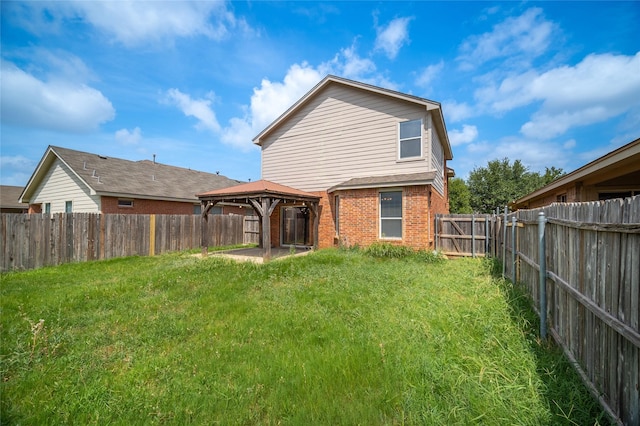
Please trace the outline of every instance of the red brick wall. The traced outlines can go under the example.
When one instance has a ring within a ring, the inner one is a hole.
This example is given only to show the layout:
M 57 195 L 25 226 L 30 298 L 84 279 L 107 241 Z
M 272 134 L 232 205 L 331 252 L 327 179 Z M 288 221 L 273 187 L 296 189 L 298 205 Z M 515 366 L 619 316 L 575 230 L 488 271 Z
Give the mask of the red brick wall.
M 42 213 L 42 205 L 40 204 L 30 204 L 28 209 L 28 213 L 31 214 L 37 214 Z
M 433 248 L 434 236 L 433 222 L 436 213 L 449 213 L 448 197 L 441 195 L 428 185 L 403 187 L 403 239 L 380 239 L 379 234 L 379 189 L 346 190 L 330 194 L 324 192 L 315 194 L 322 197 L 320 203 L 319 248 L 331 247 L 337 244 L 335 228 L 335 195 L 340 195 L 340 237 L 339 242 L 346 245 L 354 245 L 367 246 L 375 242 L 381 241 L 404 245 L 419 249 Z
M 112 213 L 122 214 L 194 214 L 194 204 L 190 203 L 159 200 L 133 199 L 133 207 L 122 207 L 118 206 L 118 197 L 101 197 L 102 213 L 107 214 L 114 214 Z M 222 214 L 231 214 L 246 215 L 249 209 L 253 214 L 253 210 L 247 207 L 243 207 L 230 205 L 220 205 L 222 208 Z
M 321 197 L 319 204 L 319 248 L 333 247 L 340 243 L 350 246 L 354 245 L 367 246 L 379 241 L 408 246 L 418 249 L 426 249 L 433 248 L 434 238 L 434 230 L 433 221 L 437 213 L 449 213 L 448 197 L 442 195 L 429 185 L 402 187 L 403 197 L 403 239 L 379 239 L 379 189 L 344 190 L 329 194 L 325 191 L 313 193 Z M 274 211 L 271 217 L 271 238 L 272 246 L 280 246 L 280 212 L 281 204 Z M 340 196 L 340 234 L 338 239 L 336 234 L 335 221 L 335 194 Z M 313 216 L 309 226 L 313 229 Z M 445 182 L 445 192 L 448 186 Z
M 101 200 L 102 213 L 107 214 L 111 214 L 115 213 L 122 214 L 194 214 L 194 204 L 190 203 L 156 200 L 133 199 L 133 207 L 118 207 L 118 197 L 102 197 Z

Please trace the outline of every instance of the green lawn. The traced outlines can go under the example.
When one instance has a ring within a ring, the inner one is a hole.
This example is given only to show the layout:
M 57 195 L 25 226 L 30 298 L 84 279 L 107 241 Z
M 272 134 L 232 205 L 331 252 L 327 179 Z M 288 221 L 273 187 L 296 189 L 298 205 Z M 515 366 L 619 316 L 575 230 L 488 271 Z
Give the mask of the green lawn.
M 482 424 L 495 425 L 607 424 L 607 419 L 556 348 L 536 341 L 534 319 L 523 296 L 491 274 L 491 263 L 477 258 L 426 263 L 425 258 L 379 259 L 356 250 L 323 250 L 307 256 L 275 261 L 265 265 L 238 264 L 216 258 L 201 259 L 185 253 L 146 258 L 137 257 L 63 266 L 1 275 L 1 424 L 246 424 L 361 425 L 398 424 Z

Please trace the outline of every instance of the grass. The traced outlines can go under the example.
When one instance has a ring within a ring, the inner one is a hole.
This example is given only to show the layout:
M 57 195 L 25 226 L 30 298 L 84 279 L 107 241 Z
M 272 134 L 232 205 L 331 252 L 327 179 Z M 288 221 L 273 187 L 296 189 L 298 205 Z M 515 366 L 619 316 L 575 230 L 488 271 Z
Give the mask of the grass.
M 606 424 L 607 419 L 557 349 L 535 339 L 535 321 L 523 295 L 491 274 L 491 263 L 477 259 L 442 261 L 422 255 L 392 260 L 359 250 L 323 250 L 306 256 L 276 261 L 263 265 L 234 263 L 217 258 L 200 259 L 185 253 L 146 258 L 136 257 L 70 265 L 1 275 L 1 424 L 487 424 L 491 425 Z

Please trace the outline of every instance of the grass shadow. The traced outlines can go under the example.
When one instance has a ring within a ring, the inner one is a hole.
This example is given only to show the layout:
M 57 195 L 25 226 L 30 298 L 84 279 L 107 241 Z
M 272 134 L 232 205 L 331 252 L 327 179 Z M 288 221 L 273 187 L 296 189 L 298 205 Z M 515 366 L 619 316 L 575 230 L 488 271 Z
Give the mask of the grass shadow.
M 488 270 L 507 301 L 513 322 L 518 326 L 526 340 L 529 349 L 535 358 L 538 374 L 544 384 L 543 395 L 554 418 L 553 424 L 574 425 L 612 425 L 616 424 L 608 415 L 586 388 L 572 364 L 565 356 L 560 346 L 551 338 L 545 341 L 540 341 L 539 330 L 539 318 L 534 309 L 532 300 L 524 287 L 513 283 L 502 276 L 502 264 L 499 260 L 486 258 L 485 262 Z

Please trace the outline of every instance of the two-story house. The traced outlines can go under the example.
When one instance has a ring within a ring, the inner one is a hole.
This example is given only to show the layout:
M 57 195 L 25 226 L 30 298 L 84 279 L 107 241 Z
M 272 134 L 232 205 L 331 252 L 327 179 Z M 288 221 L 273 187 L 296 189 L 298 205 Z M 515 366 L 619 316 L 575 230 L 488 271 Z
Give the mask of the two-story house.
M 339 244 L 367 246 L 375 242 L 389 242 L 424 249 L 433 246 L 433 226 L 435 213 L 448 213 L 448 176 L 447 161 L 452 159 L 452 153 L 440 104 L 426 99 L 330 75 L 324 79 L 253 139 L 262 149 L 262 183 L 254 183 L 246 194 L 243 187 L 231 188 L 199 194 L 205 210 L 216 202 L 237 200 L 248 194 L 256 197 L 255 206 L 268 197 L 263 213 L 269 215 L 271 245 L 279 246 L 309 244 L 322 248 Z

